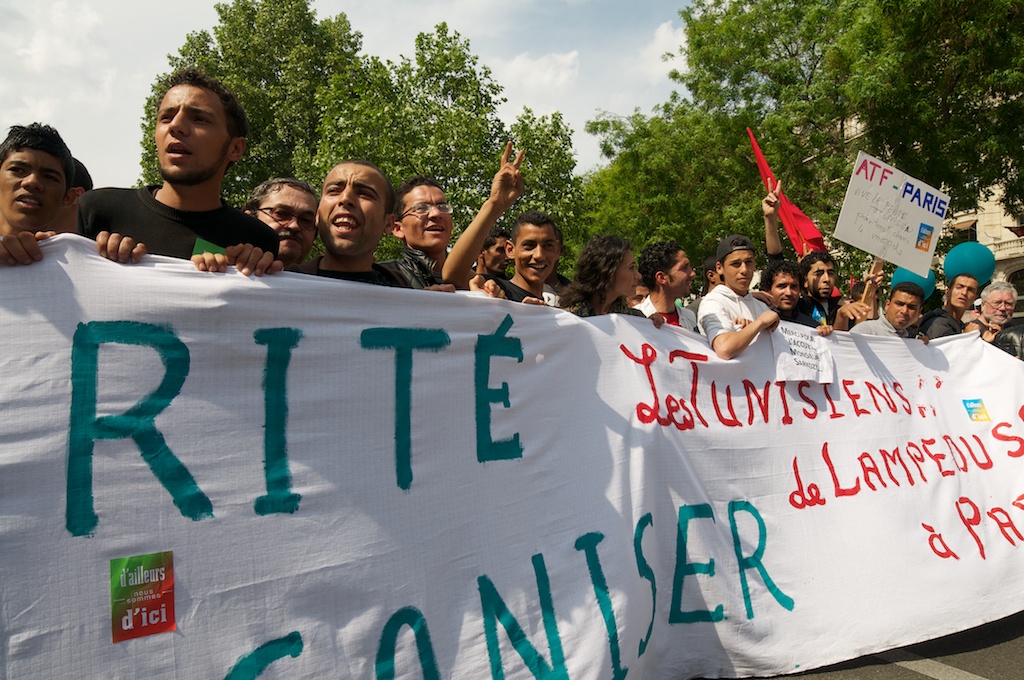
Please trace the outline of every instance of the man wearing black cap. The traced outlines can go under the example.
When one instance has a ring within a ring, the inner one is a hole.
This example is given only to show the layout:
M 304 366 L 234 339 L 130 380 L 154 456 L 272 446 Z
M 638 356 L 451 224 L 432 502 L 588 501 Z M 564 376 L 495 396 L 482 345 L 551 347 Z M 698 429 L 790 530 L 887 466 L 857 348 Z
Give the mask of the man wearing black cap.
M 756 267 L 753 244 L 747 237 L 740 235 L 729 235 L 718 244 L 716 269 L 721 285 L 717 286 L 703 298 L 698 314 L 698 328 L 708 339 L 717 356 L 727 360 L 739 355 L 762 330 L 773 331 L 778 325 L 780 316 L 765 304 L 751 295 L 749 289 Z

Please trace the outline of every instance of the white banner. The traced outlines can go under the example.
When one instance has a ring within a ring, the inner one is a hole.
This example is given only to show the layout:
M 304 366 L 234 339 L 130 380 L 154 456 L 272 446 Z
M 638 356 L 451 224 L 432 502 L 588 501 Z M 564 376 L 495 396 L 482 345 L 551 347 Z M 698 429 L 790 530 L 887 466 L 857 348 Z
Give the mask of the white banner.
M 834 235 L 837 239 L 924 277 L 928 274 L 948 207 L 950 196 L 861 151 L 856 160 Z
M 461 295 L 387 289 L 290 274 L 261 278 L 197 273 L 187 263 L 149 256 L 140 266 L 122 266 L 95 257 L 92 243 L 67 235 L 45 242 L 42 263 L 2 270 L 0 386 L 0 627 L 4 678 L 626 678 L 734 677 L 795 672 L 973 627 L 1024 609 L 1024 463 L 1024 366 L 971 335 L 923 343 L 836 333 L 825 341 L 834 360 L 835 382 L 777 381 L 772 344 L 762 337 L 736 361 L 718 361 L 700 336 L 620 315 L 582 320 L 555 310 Z

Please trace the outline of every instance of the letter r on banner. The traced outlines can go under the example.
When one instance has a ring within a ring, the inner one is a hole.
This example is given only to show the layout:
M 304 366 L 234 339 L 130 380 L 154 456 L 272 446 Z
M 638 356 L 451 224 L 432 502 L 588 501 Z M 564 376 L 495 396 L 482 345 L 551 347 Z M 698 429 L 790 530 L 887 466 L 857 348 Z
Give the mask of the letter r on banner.
M 74 536 L 90 535 L 99 523 L 93 504 L 92 461 L 95 440 L 132 438 L 155 476 L 169 493 L 182 515 L 196 521 L 213 516 L 212 504 L 187 469 L 168 447 L 164 438 L 155 425 L 155 419 L 180 392 L 190 368 L 189 349 L 170 328 L 130 321 L 96 321 L 79 324 L 73 340 L 71 376 L 72 388 L 67 464 L 66 528 Z M 164 377 L 157 388 L 123 414 L 97 417 L 98 367 L 99 348 L 104 342 L 151 347 L 156 351 L 165 368 Z

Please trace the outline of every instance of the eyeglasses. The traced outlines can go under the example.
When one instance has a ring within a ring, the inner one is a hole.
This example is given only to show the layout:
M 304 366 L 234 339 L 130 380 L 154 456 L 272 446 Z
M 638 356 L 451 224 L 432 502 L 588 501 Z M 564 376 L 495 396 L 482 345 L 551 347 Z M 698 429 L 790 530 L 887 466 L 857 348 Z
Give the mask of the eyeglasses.
M 451 214 L 452 210 L 452 206 L 446 202 L 433 203 L 425 202 L 419 202 L 414 204 L 403 213 L 401 214 L 400 219 L 410 214 L 418 216 L 426 216 L 432 209 L 436 207 L 441 214 Z
M 282 226 L 287 225 L 293 220 L 297 223 L 301 230 L 306 231 L 315 231 L 315 220 L 312 216 L 298 215 L 287 209 L 282 207 L 266 207 L 264 208 L 258 208 L 258 211 L 267 214 L 275 221 Z
M 994 307 L 1011 308 L 1015 307 L 1015 301 L 1005 301 L 989 300 L 984 303 Z

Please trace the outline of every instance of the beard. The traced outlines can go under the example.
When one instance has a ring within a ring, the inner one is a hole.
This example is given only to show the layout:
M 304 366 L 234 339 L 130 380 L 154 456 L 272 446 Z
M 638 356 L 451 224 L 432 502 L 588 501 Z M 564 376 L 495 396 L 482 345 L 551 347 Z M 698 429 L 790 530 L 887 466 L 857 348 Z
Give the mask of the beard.
M 187 169 L 183 169 L 171 166 L 159 165 L 159 173 L 165 182 L 173 186 L 197 186 L 219 175 L 222 164 L 227 155 L 232 140 L 228 140 L 224 145 L 217 161 L 206 167 Z
M 159 171 L 162 178 L 165 182 L 173 186 L 195 186 L 203 183 L 217 175 L 219 167 L 200 168 L 189 170 L 182 170 L 175 168 L 167 168 L 160 166 Z

